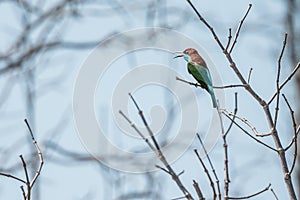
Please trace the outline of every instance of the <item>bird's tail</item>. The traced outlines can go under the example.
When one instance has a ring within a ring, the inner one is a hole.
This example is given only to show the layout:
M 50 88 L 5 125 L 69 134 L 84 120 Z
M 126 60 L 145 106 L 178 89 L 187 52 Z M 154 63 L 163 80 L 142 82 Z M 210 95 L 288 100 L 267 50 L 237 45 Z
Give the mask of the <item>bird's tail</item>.
M 216 108 L 218 107 L 216 98 L 214 92 L 213 88 L 211 87 L 209 87 L 209 92 L 211 96 L 213 107 Z

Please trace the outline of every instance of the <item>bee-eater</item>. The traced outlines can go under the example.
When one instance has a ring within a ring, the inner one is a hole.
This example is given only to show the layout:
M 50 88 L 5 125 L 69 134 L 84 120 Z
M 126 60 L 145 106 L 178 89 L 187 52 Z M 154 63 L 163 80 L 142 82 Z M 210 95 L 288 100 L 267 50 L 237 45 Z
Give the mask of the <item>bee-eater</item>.
M 184 60 L 187 61 L 187 67 L 188 71 L 197 81 L 201 86 L 203 88 L 211 95 L 212 103 L 214 108 L 218 107 L 217 106 L 217 103 L 212 84 L 212 80 L 211 75 L 207 66 L 204 60 L 198 53 L 196 49 L 192 48 L 187 48 L 187 49 L 183 51 L 180 55 L 173 57 L 175 58 L 180 57 L 184 57 Z

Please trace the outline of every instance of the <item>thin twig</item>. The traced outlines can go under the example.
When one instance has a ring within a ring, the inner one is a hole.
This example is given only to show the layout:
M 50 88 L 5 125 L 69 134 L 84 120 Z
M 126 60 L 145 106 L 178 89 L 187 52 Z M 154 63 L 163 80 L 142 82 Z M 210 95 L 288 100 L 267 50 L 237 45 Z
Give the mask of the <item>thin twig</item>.
M 287 38 L 288 34 L 286 32 L 285 34 L 285 38 L 284 36 L 283 44 L 278 60 L 277 73 L 276 84 L 277 94 L 279 95 L 277 95 L 275 111 L 274 124 L 274 129 L 276 129 L 277 125 L 277 123 L 279 111 L 280 93 L 280 83 L 279 85 L 280 80 L 281 64 L 281 62 L 283 55 L 287 42 Z
M 248 75 L 247 82 L 249 85 L 250 83 L 250 79 L 252 74 L 253 68 L 250 68 Z
M 138 134 L 147 144 L 150 148 L 151 150 L 155 152 L 155 148 L 150 142 L 148 139 L 149 138 L 146 138 L 136 126 L 121 110 L 119 110 L 119 112 L 121 115 L 130 125 Z
M 194 151 L 203 168 L 203 169 L 207 176 L 210 183 L 211 189 L 212 187 L 213 195 L 213 199 L 215 200 L 217 196 L 215 186 L 213 181 L 210 175 L 209 171 L 208 171 L 206 166 L 199 154 L 197 150 L 198 149 L 194 149 Z
M 241 87 L 245 87 L 243 88 L 247 87 L 246 85 L 238 84 L 234 85 L 230 85 L 220 86 L 213 86 L 214 89 L 221 89 L 232 88 Z M 178 77 L 176 77 L 176 80 L 183 82 L 196 87 L 203 87 L 198 83 L 190 82 L 185 80 Z
M 284 150 L 285 151 L 286 151 L 292 146 L 295 141 L 296 138 L 300 132 L 300 125 L 299 125 L 293 138 L 289 144 Z
M 225 133 L 221 113 L 219 110 L 218 113 L 221 123 L 222 131 L 222 135 L 224 151 L 224 171 L 225 175 L 224 180 L 224 199 L 226 200 L 228 199 L 229 191 L 229 185 L 230 181 L 229 174 L 229 166 L 228 161 L 229 163 L 228 154 L 228 146 L 227 142 L 226 137 L 231 129 L 234 122 L 235 117 L 233 117 L 232 121 L 229 126 Z M 237 91 L 235 94 L 235 101 L 234 114 L 236 115 L 238 108 Z
M 279 91 L 280 90 L 288 83 L 298 70 L 300 67 L 300 62 L 298 63 L 297 64 L 293 70 L 290 74 L 283 82 L 279 87 Z M 278 94 L 277 91 L 276 91 L 267 103 L 269 105 L 271 104 L 274 99 Z
M 249 4 L 248 8 L 243 18 L 241 19 L 243 20 L 240 20 L 237 30 L 235 34 L 233 43 L 229 51 L 229 54 L 231 54 L 235 45 L 237 42 L 238 37 L 242 26 L 252 6 L 252 4 Z
M 17 177 L 10 174 L 0 172 L 0 176 L 6 176 L 6 177 L 14 179 L 19 181 L 25 184 L 26 184 L 26 181 L 23 180 Z
M 204 198 L 199 186 L 197 181 L 193 180 L 193 185 L 198 196 L 199 200 L 205 200 L 205 198 Z
M 26 200 L 26 194 L 24 188 L 23 184 L 22 186 L 21 184 L 20 188 L 22 192 L 23 199 Z
M 294 134 L 294 140 L 293 138 L 295 146 L 294 151 L 294 156 L 291 168 L 289 172 L 290 176 L 291 175 L 294 169 L 296 163 L 297 157 L 298 146 L 297 141 L 297 133 L 296 122 L 295 118 L 294 111 L 291 107 L 291 106 L 286 97 L 283 93 L 282 95 L 289 109 L 291 116 L 293 126 Z
M 27 196 L 26 194 L 28 200 L 32 199 L 31 198 L 31 190 L 29 177 L 27 169 L 26 163 L 22 155 L 19 155 L 20 158 L 22 162 L 22 164 L 24 171 L 26 180 L 27 194 Z
M 27 169 L 26 163 L 22 155 L 19 155 L 19 156 L 21 160 L 25 175 L 26 180 L 26 184 L 27 183 L 31 182 L 29 181 L 29 177 Z
M 154 137 L 154 135 L 147 122 L 143 114 L 143 112 L 139 107 L 137 103 L 131 94 L 129 92 L 129 95 L 131 99 L 135 105 L 142 120 L 150 136 L 157 150 L 160 150 L 160 147 L 158 143 Z
M 187 197 L 183 196 L 181 197 L 173 198 L 170 200 L 178 200 L 185 199 Z
M 276 149 L 270 146 L 259 140 L 253 136 L 246 130 L 242 127 L 236 122 L 234 120 L 234 124 L 247 135 L 254 140 L 259 143 L 272 150 L 276 152 L 278 152 Z M 223 112 L 223 113 L 228 119 L 232 121 L 232 119 L 227 113 Z
M 184 186 L 181 181 L 179 177 L 174 171 L 173 169 L 168 162 L 161 150 L 152 131 L 148 125 L 148 124 L 144 116 L 142 111 L 139 107 L 136 101 L 130 93 L 129 94 L 129 95 L 134 104 L 137 109 L 141 119 L 142 119 L 143 123 L 147 130 L 153 142 L 156 149 L 153 149 L 156 151 L 154 151 L 157 155 L 160 160 L 164 165 L 166 168 L 164 171 L 170 175 L 177 185 L 184 195 L 185 198 L 189 200 L 193 200 L 193 198 L 186 188 Z M 125 118 L 126 120 L 125 115 L 121 115 Z M 128 121 L 127 119 L 127 122 L 130 122 L 130 120 Z
M 258 131 L 257 131 L 255 126 L 251 124 L 248 120 L 242 117 L 241 117 L 236 114 L 229 112 L 228 111 L 224 109 L 223 112 L 226 112 L 228 115 L 233 117 L 234 119 L 234 117 L 238 119 L 248 126 L 253 132 L 255 135 L 261 137 L 269 136 L 273 133 L 258 133 Z
M 242 197 L 230 197 L 227 199 L 248 199 L 254 197 L 263 193 L 264 192 L 268 191 L 270 189 L 271 185 L 270 183 L 267 187 L 258 192 L 254 193 L 254 194 Z
M 216 180 L 215 179 L 217 186 L 218 192 L 218 196 L 219 200 L 221 200 L 221 194 L 220 185 L 219 181 L 220 182 L 215 169 L 210 158 L 206 149 L 199 134 L 198 133 L 196 134 L 199 141 L 203 149 L 205 154 L 207 157 L 212 171 Z
M 33 144 L 35 146 L 39 159 L 39 164 L 38 168 L 34 177 L 30 183 L 30 188 L 32 188 L 40 174 L 44 163 L 42 153 L 35 139 L 31 128 L 26 118 L 24 121 L 25 122 L 30 133 Z
M 236 116 L 237 110 L 237 92 L 235 92 L 235 108 L 233 113 L 233 117 L 231 122 L 226 132 L 225 131 L 225 136 L 228 134 L 232 127 Z
M 239 84 L 234 84 L 236 85 L 232 85 L 218 86 L 213 86 L 214 89 L 223 89 L 232 88 L 243 87 L 243 88 L 247 87 L 247 85 Z
M 223 123 L 222 118 L 221 112 L 219 110 L 218 113 L 221 123 L 222 135 L 224 151 L 224 174 L 225 172 L 224 179 L 224 199 L 226 200 L 228 199 L 229 191 L 229 185 L 230 181 L 229 174 L 229 166 L 228 161 L 229 163 L 228 154 L 228 146 L 226 137 L 229 132 L 231 128 L 233 123 L 231 123 L 229 127 L 226 132 L 225 132 Z M 238 108 L 237 93 L 235 93 L 235 104 L 234 113 L 237 113 Z M 231 121 L 234 122 L 234 119 Z
M 183 169 L 181 172 L 177 174 L 178 177 L 182 175 L 182 173 L 183 175 L 185 171 Z
M 180 78 L 176 76 L 176 80 L 179 80 L 180 81 L 188 84 L 196 87 L 202 87 L 199 83 L 195 82 L 197 83 L 190 82 Z
M 162 167 L 158 165 L 155 165 L 155 167 L 165 172 L 170 175 L 171 175 L 169 171 Z
M 31 182 L 30 180 L 28 172 L 26 163 L 22 155 L 19 156 L 21 160 L 25 175 L 25 180 L 19 178 L 10 174 L 2 173 L 0 173 L 0 175 L 15 179 L 25 184 L 26 184 L 27 190 L 27 195 L 24 189 L 24 186 L 20 186 L 20 188 L 22 192 L 23 198 L 26 200 L 30 200 L 31 198 L 31 190 L 41 171 L 43 164 L 43 159 L 42 154 L 36 141 L 34 138 L 32 131 L 26 119 L 24 120 L 27 126 L 31 136 L 32 141 L 35 146 L 38 155 L 40 160 L 40 164 L 36 173 L 34 177 Z
M 226 49 L 227 52 L 230 45 L 232 37 L 232 30 L 230 27 L 229 30 L 228 41 L 225 49 Z
M 214 38 L 220 47 L 221 47 L 222 51 L 226 50 L 225 49 L 223 45 L 219 39 L 212 26 L 210 26 L 210 25 L 202 16 L 195 7 L 190 0 L 186 0 L 192 8 L 202 22 L 208 27 L 212 34 Z
M 270 189 L 276 200 L 280 200 L 279 199 L 274 190 L 272 189 L 274 188 L 270 188 Z

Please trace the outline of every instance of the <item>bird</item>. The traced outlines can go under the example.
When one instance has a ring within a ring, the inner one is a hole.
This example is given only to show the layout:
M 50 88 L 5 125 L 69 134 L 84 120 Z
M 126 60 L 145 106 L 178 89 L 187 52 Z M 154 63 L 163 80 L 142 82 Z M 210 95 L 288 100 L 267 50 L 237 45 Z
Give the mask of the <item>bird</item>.
M 214 91 L 212 84 L 212 80 L 211 75 L 207 66 L 204 60 L 199 54 L 196 49 L 192 48 L 187 48 L 182 52 L 178 55 L 173 58 L 183 57 L 186 62 L 187 62 L 187 67 L 188 71 L 196 80 L 200 85 L 203 88 L 210 94 L 212 100 L 213 108 L 217 108 L 218 107 Z

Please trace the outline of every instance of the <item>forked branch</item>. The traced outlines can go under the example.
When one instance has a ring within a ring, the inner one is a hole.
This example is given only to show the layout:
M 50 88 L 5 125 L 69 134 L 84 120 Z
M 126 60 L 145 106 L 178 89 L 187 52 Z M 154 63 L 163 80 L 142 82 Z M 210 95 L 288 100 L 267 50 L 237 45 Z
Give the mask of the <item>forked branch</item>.
M 246 85 L 245 89 L 261 106 L 265 114 L 266 119 L 269 127 L 272 131 L 272 136 L 274 143 L 276 147 L 276 151 L 278 154 L 283 174 L 283 179 L 285 183 L 291 200 L 295 200 L 297 199 L 294 186 L 293 185 L 291 177 L 289 175 L 289 168 L 287 162 L 286 156 L 279 137 L 278 132 L 274 125 L 274 120 L 270 111 L 269 106 L 273 99 L 278 95 L 277 90 L 276 92 L 268 103 L 260 96 L 256 92 L 247 82 L 241 73 L 233 59 L 231 53 L 227 51 L 227 50 L 220 41 L 218 36 L 211 25 L 205 20 L 195 7 L 190 0 L 186 0 L 191 7 L 199 18 L 200 21 L 209 29 L 215 40 L 221 49 L 229 63 L 232 69 L 241 82 L 242 85 Z M 299 68 L 300 67 L 300 63 L 298 63 L 294 70 L 286 80 L 279 86 L 279 90 L 291 79 Z M 233 119 L 228 116 L 231 120 Z M 266 146 L 264 143 L 260 142 Z
M 25 175 L 25 180 L 17 177 L 10 174 L 4 173 L 0 173 L 1 176 L 5 176 L 19 181 L 26 185 L 27 190 L 25 191 L 24 187 L 22 184 L 20 187 L 24 200 L 30 200 L 31 198 L 31 192 L 34 185 L 41 172 L 43 165 L 44 162 L 43 159 L 42 153 L 35 139 L 32 130 L 26 118 L 24 121 L 25 122 L 30 133 L 32 142 L 34 145 L 38 155 L 39 159 L 39 165 L 34 177 L 32 178 L 34 179 L 30 180 L 27 168 L 26 162 L 22 155 L 19 156 L 21 160 L 23 168 Z
M 175 172 L 165 157 L 154 135 L 145 118 L 143 114 L 143 112 L 138 105 L 138 104 L 131 94 L 129 94 L 129 95 L 135 106 L 143 123 L 146 128 L 149 135 L 154 145 L 153 145 L 145 139 L 143 138 L 145 138 L 137 128 L 138 127 L 133 126 L 131 120 L 121 111 L 119 111 L 120 113 L 126 120 L 134 129 L 144 140 L 147 144 L 154 152 L 166 168 L 159 167 L 161 166 L 155 166 L 161 169 L 170 175 L 177 185 L 182 192 L 185 198 L 189 200 L 193 200 L 192 196 L 185 187 L 181 181 L 178 174 L 175 173 Z

